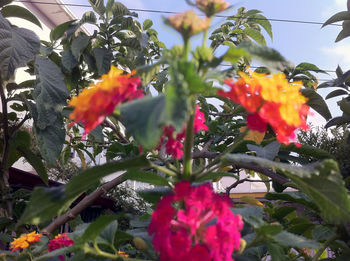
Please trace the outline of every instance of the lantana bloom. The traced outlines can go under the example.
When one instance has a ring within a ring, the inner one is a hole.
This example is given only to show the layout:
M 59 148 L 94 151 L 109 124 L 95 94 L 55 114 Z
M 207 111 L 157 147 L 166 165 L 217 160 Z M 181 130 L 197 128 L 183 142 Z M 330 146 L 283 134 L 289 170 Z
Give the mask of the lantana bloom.
M 15 238 L 11 243 L 10 249 L 11 247 L 12 251 L 13 252 L 19 250 L 28 248 L 30 245 L 36 242 L 41 241 L 42 234 L 38 233 L 37 234 L 34 230 L 33 232 L 26 234 L 21 235 L 19 238 Z
M 207 17 L 210 17 L 217 13 L 218 13 L 226 9 L 229 5 L 229 3 L 224 0 L 196 0 L 196 3 L 197 7 L 207 15 Z
M 248 75 L 243 73 L 238 74 L 242 77 L 237 80 L 229 79 L 224 82 L 231 88 L 228 92 L 221 90 L 217 91 L 219 95 L 229 98 L 236 103 L 241 105 L 250 113 L 247 118 L 247 125 L 249 129 L 264 133 L 267 128 L 267 123 L 271 126 L 276 134 L 277 140 L 282 143 L 287 145 L 296 140 L 295 130 L 300 129 L 307 130 L 306 118 L 309 110 L 309 108 L 306 104 L 307 99 L 300 93 L 300 89 L 303 87 L 301 82 L 297 82 L 289 83 L 284 74 L 282 73 L 273 74 L 269 76 L 252 72 Z
M 169 25 L 179 32 L 180 33 L 181 33 L 184 38 L 188 38 L 192 36 L 208 29 L 210 25 L 210 22 L 208 18 L 201 19 L 198 16 L 194 11 L 191 10 L 186 12 L 177 14 L 173 16 L 170 16 L 167 21 L 168 21 Z
M 65 233 L 61 233 L 63 234 L 58 234 L 55 238 L 49 241 L 48 247 L 48 251 L 51 252 L 57 249 L 59 249 L 63 247 L 67 247 L 73 245 L 74 243 L 74 241 L 68 237 L 69 236 Z M 59 258 L 60 260 L 64 260 L 64 256 L 60 254 Z
M 126 101 L 130 101 L 144 96 L 143 90 L 139 89 L 141 85 L 141 81 L 139 77 L 134 77 L 130 74 L 121 74 L 124 72 L 116 68 L 117 67 L 112 66 L 108 74 L 102 75 L 102 77 L 96 84 L 92 85 L 88 88 L 86 88 L 77 96 L 72 98 L 68 105 L 75 107 L 73 112 L 70 115 L 70 119 L 76 123 L 80 122 L 84 125 L 85 131 L 84 136 L 104 121 L 105 117 L 113 113 L 116 106 Z
M 159 149 L 165 141 L 165 150 L 168 155 L 170 155 L 175 158 L 180 159 L 182 158 L 183 154 L 183 142 L 185 137 L 186 131 L 186 127 L 179 133 L 175 135 L 175 129 L 173 126 L 169 125 L 170 126 L 165 126 L 163 130 L 163 135 L 160 140 L 160 142 L 157 148 Z M 201 131 L 206 131 L 209 129 L 208 128 L 205 124 L 205 119 L 204 115 L 200 110 L 199 106 L 197 104 L 196 108 L 193 126 L 194 133 L 197 133 Z
M 123 251 L 118 250 L 118 255 L 122 256 L 127 258 L 131 256 L 127 253 Z
M 230 208 L 234 206 L 231 201 L 226 195 L 215 194 L 210 183 L 197 186 L 193 186 L 187 181 L 182 181 L 175 186 L 173 194 L 165 195 L 158 203 L 155 210 L 152 215 L 152 219 L 148 229 L 149 234 L 153 236 L 153 244 L 154 248 L 160 255 L 160 261 L 181 261 L 185 260 L 198 261 L 232 261 L 232 254 L 234 250 L 239 250 L 240 246 L 240 231 L 243 227 L 243 223 L 241 216 L 233 214 Z

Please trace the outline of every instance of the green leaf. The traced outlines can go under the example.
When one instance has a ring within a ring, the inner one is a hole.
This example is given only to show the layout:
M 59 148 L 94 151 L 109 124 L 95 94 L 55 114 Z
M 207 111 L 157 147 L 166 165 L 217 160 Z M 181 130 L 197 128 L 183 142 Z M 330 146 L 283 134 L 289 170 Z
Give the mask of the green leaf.
M 59 25 L 53 29 L 50 33 L 50 40 L 52 41 L 56 41 L 61 38 L 71 25 L 77 21 L 75 20 L 72 20 L 68 21 Z
M 350 101 L 349 101 L 345 98 L 344 98 L 338 102 L 337 103 L 340 108 L 345 114 L 350 115 Z
M 89 224 L 84 233 L 79 240 L 80 240 L 83 242 L 91 241 L 95 241 L 98 236 L 106 227 L 108 225 L 114 221 L 119 217 L 115 215 L 104 215 L 99 217 L 98 216 L 97 220 Z
M 149 161 L 144 157 L 138 157 L 128 160 L 108 163 L 103 165 L 90 168 L 73 177 L 65 186 L 50 188 L 36 187 L 32 193 L 30 200 L 19 222 L 21 224 L 33 224 L 37 225 L 50 220 L 54 217 L 63 213 L 64 213 L 74 200 L 84 192 L 93 186 L 102 178 L 114 172 L 136 168 L 149 167 Z
M 320 159 L 333 159 L 334 157 L 335 156 L 326 151 L 315 147 L 310 145 L 302 144 L 301 147 L 297 147 L 295 144 L 291 144 L 287 145 L 281 144 L 281 151 L 286 151 L 295 152 L 299 154 L 315 158 Z
M 278 234 L 274 236 L 275 241 L 280 245 L 288 247 L 306 248 L 310 248 L 315 249 L 321 248 L 321 245 L 316 241 L 304 238 L 304 237 L 293 234 L 286 231 L 283 231 Z
M 328 99 L 343 95 L 349 95 L 349 92 L 346 91 L 342 89 L 337 89 L 333 91 L 328 94 L 325 99 Z
M 282 200 L 287 202 L 296 203 L 307 207 L 313 210 L 317 210 L 317 206 L 309 200 L 306 199 L 305 196 L 303 193 L 304 197 L 302 197 L 300 192 L 289 192 L 287 193 L 269 193 L 265 194 L 265 198 L 268 200 Z
M 132 14 L 126 6 L 119 2 L 118 2 L 114 3 L 114 4 L 112 8 L 112 10 L 114 17 L 116 17 L 127 16 L 132 15 Z
M 28 62 L 34 59 L 40 48 L 40 43 L 39 39 L 34 32 L 26 29 L 13 26 L 0 14 L 0 68 L 1 76 L 3 80 L 8 80 L 14 73 L 17 68 L 25 66 Z
M 124 176 L 125 179 L 138 181 L 151 184 L 153 185 L 162 186 L 168 186 L 169 184 L 166 178 L 163 177 L 154 172 L 147 171 L 131 170 L 132 171 L 128 171 Z
M 334 15 L 325 22 L 322 26 L 323 27 L 333 23 L 345 20 L 350 20 L 350 12 L 348 11 L 341 11 L 343 12 L 338 12 L 338 13 Z
M 350 21 L 347 20 L 343 22 L 343 28 L 342 30 L 338 35 L 335 41 L 336 42 L 338 42 L 344 39 L 345 38 L 350 36 Z
M 118 230 L 118 220 L 114 220 L 105 227 L 99 235 L 97 239 L 98 244 L 103 244 L 114 247 L 114 245 L 116 234 Z
M 64 105 L 66 105 L 66 101 L 69 96 L 69 93 L 65 85 L 63 74 L 57 65 L 47 58 L 37 57 L 35 65 L 36 71 L 36 82 L 33 94 L 33 97 L 36 103 L 35 108 L 32 112 L 34 120 L 34 128 L 37 136 L 40 149 L 42 155 L 47 162 L 51 164 L 55 161 L 62 149 L 65 136 L 61 114 Z
M 268 246 L 268 251 L 271 257 L 271 261 L 278 261 L 285 260 L 285 256 L 283 247 L 280 246 L 280 245 L 272 243 L 269 243 Z
M 152 27 L 153 25 L 153 24 L 152 20 L 148 19 L 146 19 L 143 23 L 143 30 L 146 31 Z
M 74 57 L 71 50 L 66 50 L 61 53 L 62 59 L 62 64 L 63 68 L 69 72 L 78 65 L 78 63 L 76 59 Z
M 259 44 L 264 46 L 266 45 L 266 41 L 264 37 L 261 33 L 261 32 L 255 29 L 248 27 L 243 30 L 243 34 L 244 33 L 250 37 Z
M 207 173 L 207 174 L 195 180 L 197 182 L 202 182 L 210 180 L 214 180 L 218 179 L 222 177 L 232 177 L 236 179 L 238 179 L 240 178 L 236 175 L 232 173 L 228 172 L 210 172 L 212 173 Z
M 326 103 L 320 94 L 318 94 L 315 90 L 308 88 L 303 88 L 305 89 L 301 89 L 300 91 L 304 97 L 308 98 L 307 105 L 314 109 L 316 111 L 324 118 L 327 120 L 328 120 L 333 117 L 332 116 L 330 111 Z
M 148 96 L 142 99 L 139 99 L 129 103 L 125 104 L 120 107 L 121 115 L 121 122 L 125 125 L 127 133 L 135 138 L 135 140 L 147 150 L 151 150 L 158 144 L 162 131 L 164 114 L 165 104 L 165 99 L 164 95 L 160 95 L 156 97 Z
M 104 2 L 103 0 L 88 0 L 94 11 L 100 15 L 101 16 L 105 13 L 105 9 Z
M 249 58 L 250 57 L 249 53 L 245 50 L 241 48 L 229 48 L 229 50 L 225 53 L 224 57 L 223 57 L 225 61 L 228 61 L 232 63 L 230 64 L 234 64 L 236 63 L 243 57 Z
M 232 154 L 224 156 L 224 162 L 228 162 L 231 164 L 238 164 L 243 162 L 249 165 L 257 165 L 264 168 L 273 168 L 279 170 L 286 176 L 293 181 L 296 186 L 307 195 L 319 208 L 321 216 L 328 222 L 336 224 L 347 222 L 350 214 L 350 201 L 341 175 L 336 162 L 332 160 L 324 160 L 322 163 L 314 164 L 302 167 L 298 167 L 287 164 L 279 163 L 260 158 L 255 157 L 242 154 Z
M 16 148 L 20 153 L 28 162 L 35 170 L 39 176 L 43 181 L 47 186 L 48 184 L 48 175 L 46 171 L 46 169 L 41 159 L 32 152 L 28 147 L 20 146 Z
M 111 62 L 113 57 L 113 53 L 110 50 L 102 48 L 94 48 L 93 50 L 94 56 L 96 60 L 96 64 L 98 71 L 99 76 L 100 76 L 109 72 L 111 66 Z
M 350 123 L 350 115 L 346 115 L 345 113 L 345 115 L 337 117 L 336 117 L 332 119 L 328 122 L 327 123 L 325 126 L 325 128 L 328 128 L 334 126 L 339 126 L 341 125 Z
M 73 39 L 71 46 L 71 50 L 73 55 L 78 62 L 79 60 L 81 55 L 84 50 L 88 45 L 90 42 L 90 37 L 84 34 L 82 35 L 80 35 Z
M 96 24 L 97 20 L 95 13 L 91 11 L 88 11 L 84 13 L 80 21 L 79 20 L 79 25 L 82 25 L 86 23 L 95 24 Z
M 326 72 L 315 65 L 310 63 L 303 62 L 303 63 L 298 64 L 295 68 L 296 71 L 302 71 L 300 72 L 310 71 L 314 71 L 314 72 L 327 74 L 327 72 Z
M 33 23 L 39 27 L 42 28 L 40 21 L 38 20 L 36 16 L 32 14 L 29 10 L 20 6 L 14 5 L 8 5 L 4 7 L 0 10 L 0 11 L 4 18 L 5 17 L 14 17 L 24 19 Z
M 112 16 L 113 15 L 112 8 L 114 4 L 114 0 L 108 0 L 106 4 L 106 9 L 107 19 L 110 19 Z
M 268 19 L 264 16 L 260 14 L 255 14 L 250 16 L 250 18 L 254 19 L 254 23 L 261 25 L 265 30 L 267 32 L 271 39 L 273 39 L 272 27 L 271 24 Z M 245 14 L 247 17 L 248 12 Z
M 250 144 L 247 144 L 247 148 L 252 151 L 255 151 L 257 156 L 263 158 L 267 159 L 272 160 L 276 157 L 279 151 L 280 147 L 281 144 L 279 142 L 275 141 L 274 141 L 263 147 Z

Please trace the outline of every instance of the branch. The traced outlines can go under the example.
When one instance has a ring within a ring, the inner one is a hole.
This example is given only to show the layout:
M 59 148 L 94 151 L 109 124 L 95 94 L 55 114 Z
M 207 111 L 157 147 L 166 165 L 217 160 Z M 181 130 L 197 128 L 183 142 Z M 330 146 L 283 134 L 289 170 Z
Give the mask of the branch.
M 226 188 L 226 194 L 229 195 L 231 190 L 236 187 L 240 184 L 246 182 L 246 181 L 249 182 L 258 182 L 265 183 L 273 181 L 271 180 L 264 181 L 262 180 L 252 180 L 247 178 L 243 178 L 245 179 L 238 180 L 234 183 L 230 185 L 230 186 Z
M 68 211 L 64 214 L 58 217 L 53 221 L 46 227 L 40 231 L 44 234 L 49 235 L 58 228 L 65 223 L 76 218 L 82 211 L 92 204 L 95 200 L 101 196 L 105 195 L 107 192 L 125 181 L 124 176 L 125 175 L 121 175 L 99 187 L 95 191 L 88 195 L 84 198 L 74 207 Z
M 11 132 L 11 135 L 14 135 L 21 127 L 25 122 L 27 120 L 30 118 L 30 115 L 29 114 L 25 115 L 25 116 L 15 127 L 14 126 Z

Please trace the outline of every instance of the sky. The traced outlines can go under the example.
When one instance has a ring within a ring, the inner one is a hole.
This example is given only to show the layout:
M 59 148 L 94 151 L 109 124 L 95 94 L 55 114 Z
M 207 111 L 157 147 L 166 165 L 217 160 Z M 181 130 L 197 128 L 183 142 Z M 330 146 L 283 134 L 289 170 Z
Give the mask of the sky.
M 327 70 L 335 70 L 339 64 L 345 70 L 350 69 L 350 38 L 344 40 L 338 43 L 333 42 L 342 28 L 335 26 L 328 26 L 321 29 L 321 25 L 299 24 L 295 23 L 271 22 L 274 36 L 272 40 L 267 41 L 268 46 L 277 49 L 287 60 L 291 61 L 295 64 L 302 62 L 309 62 L 317 65 L 319 68 Z M 346 0 L 295 0 L 291 1 L 283 0 L 243 0 L 239 1 L 227 0 L 234 7 L 230 10 L 226 11 L 225 15 L 234 15 L 239 7 L 243 6 L 249 9 L 257 9 L 262 11 L 267 18 L 298 20 L 321 22 L 325 22 L 329 17 L 338 12 L 346 10 Z M 148 9 L 181 12 L 190 9 L 185 0 L 119 0 L 129 8 Z M 167 16 L 166 14 L 159 14 L 143 12 L 138 12 L 141 24 L 146 19 L 153 19 L 154 27 L 159 32 L 159 39 L 165 43 L 168 48 L 175 44 L 181 44 L 181 39 L 177 33 L 167 26 L 163 25 L 163 18 Z M 89 8 L 77 7 L 68 7 L 79 19 L 83 13 L 90 10 Z M 337 108 L 335 98 L 328 101 L 335 114 L 341 113 Z M 88 0 L 62 0 L 66 3 L 88 4 Z M 323 74 L 317 76 L 321 79 L 331 79 L 334 75 L 330 73 L 329 75 Z M 213 29 L 222 22 L 224 22 L 224 18 L 214 20 Z M 329 90 L 322 90 L 321 94 L 325 94 Z

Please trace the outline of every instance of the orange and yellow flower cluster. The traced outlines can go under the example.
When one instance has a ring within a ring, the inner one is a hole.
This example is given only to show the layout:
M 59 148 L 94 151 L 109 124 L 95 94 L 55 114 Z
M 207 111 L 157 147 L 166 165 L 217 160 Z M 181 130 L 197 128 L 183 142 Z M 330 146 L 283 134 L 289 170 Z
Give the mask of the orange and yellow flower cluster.
M 28 248 L 30 245 L 36 242 L 41 241 L 42 234 L 37 233 L 33 231 L 32 233 L 26 234 L 21 235 L 19 238 L 15 238 L 11 243 L 10 249 L 11 247 L 12 252 L 19 250 Z
M 122 70 L 117 69 L 116 67 L 112 66 L 110 72 L 102 76 L 101 80 L 95 84 L 85 89 L 77 96 L 72 98 L 68 105 L 75 107 L 73 112 L 70 115 L 70 120 L 75 121 L 70 125 L 80 122 L 85 126 L 85 132 L 83 137 L 104 121 L 105 117 L 113 113 L 116 106 L 126 101 L 130 101 L 144 96 L 143 90 L 139 89 L 141 85 L 141 81 L 139 77 L 134 77 L 130 74 L 122 74 Z
M 309 108 L 306 104 L 307 99 L 298 91 L 303 87 L 300 82 L 289 83 L 282 72 L 269 76 L 262 74 L 253 73 L 249 75 L 242 73 L 238 74 L 242 77 L 237 80 L 229 79 L 224 82 L 232 88 L 227 92 L 222 90 L 218 91 L 219 95 L 226 97 L 238 104 L 240 104 L 250 113 L 247 118 L 247 125 L 249 129 L 261 132 L 265 132 L 268 124 L 272 127 L 275 132 L 278 141 L 285 144 L 289 144 L 295 141 L 295 129 L 301 129 L 305 130 L 309 128 L 306 123 L 306 118 Z

